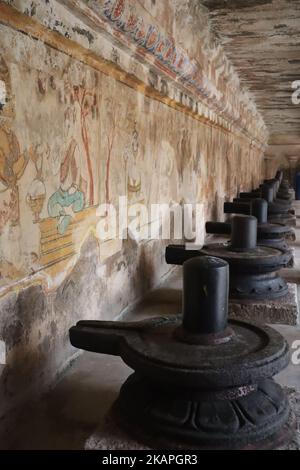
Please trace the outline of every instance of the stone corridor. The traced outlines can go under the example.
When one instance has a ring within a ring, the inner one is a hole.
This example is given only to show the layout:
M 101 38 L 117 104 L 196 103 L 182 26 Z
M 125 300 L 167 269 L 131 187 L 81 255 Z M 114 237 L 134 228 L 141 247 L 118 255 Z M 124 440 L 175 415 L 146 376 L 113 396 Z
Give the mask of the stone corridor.
M 30 450 L 137 449 L 142 445 L 115 428 L 109 412 L 115 401 L 114 414 L 132 425 L 145 443 L 144 428 L 159 439 L 179 438 L 178 446 L 210 444 L 215 448 L 249 448 L 287 445 L 282 437 L 293 432 L 293 447 L 298 449 L 300 416 L 300 354 L 299 302 L 300 291 L 300 0 L 0 0 L 0 450 Z M 289 360 L 286 339 L 294 359 Z

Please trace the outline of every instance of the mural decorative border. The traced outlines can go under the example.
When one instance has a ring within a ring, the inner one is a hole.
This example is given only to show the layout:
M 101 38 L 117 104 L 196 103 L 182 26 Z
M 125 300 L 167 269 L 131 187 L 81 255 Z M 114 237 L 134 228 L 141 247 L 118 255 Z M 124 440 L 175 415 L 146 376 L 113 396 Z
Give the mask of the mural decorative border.
M 114 29 L 122 34 L 135 46 L 137 51 L 143 51 L 143 56 L 150 55 L 150 62 L 152 62 L 170 78 L 177 81 L 192 92 L 196 97 L 204 102 L 208 103 L 210 108 L 214 109 L 220 116 L 228 122 L 234 123 L 238 127 L 243 125 L 242 121 L 251 117 L 251 122 L 257 121 L 255 115 L 245 102 L 239 103 L 235 98 L 231 104 L 225 104 L 222 98 L 222 92 L 216 88 L 213 82 L 204 75 L 197 60 L 190 58 L 188 53 L 181 47 L 176 44 L 174 38 L 161 31 L 158 26 L 150 22 L 137 12 L 137 7 L 132 0 L 105 0 L 100 13 L 104 21 L 109 23 Z M 224 64 L 222 61 L 222 66 L 216 64 L 216 68 L 224 69 Z M 77 0 L 71 0 L 79 6 L 81 2 Z
M 152 24 L 147 24 L 143 18 L 135 12 L 131 4 L 126 0 L 106 0 L 103 9 L 104 16 L 121 31 L 132 38 L 136 45 L 152 53 L 156 60 L 163 64 L 170 72 L 174 72 L 174 74 L 195 87 L 199 92 L 203 93 L 204 89 L 202 85 L 203 79 L 201 72 L 197 64 L 189 58 L 188 54 L 181 48 L 176 45 L 173 38 L 167 36 L 159 30 L 157 26 Z
M 156 25 L 148 25 L 138 17 L 128 18 L 128 10 L 122 9 L 118 12 L 116 5 L 121 4 L 131 5 L 127 0 L 106 0 L 103 7 L 105 11 L 101 17 L 100 13 L 94 12 L 90 7 L 78 0 L 60 0 L 58 1 L 81 16 L 86 16 L 88 20 L 103 31 L 129 46 L 135 47 L 137 51 L 143 51 L 143 58 L 149 53 L 153 56 L 152 62 L 165 73 L 167 71 L 171 79 L 179 84 L 195 96 L 201 105 L 209 106 L 216 111 L 200 113 L 197 105 L 191 107 L 189 100 L 182 101 L 163 93 L 139 78 L 121 68 L 119 64 L 103 58 L 97 53 L 71 39 L 43 25 L 38 20 L 24 14 L 10 5 L 0 2 L 0 23 L 11 27 L 42 41 L 46 44 L 84 63 L 124 84 L 150 98 L 160 102 L 195 119 L 204 124 L 219 129 L 224 132 L 244 136 L 254 145 L 261 149 L 265 147 L 266 139 L 261 135 L 255 135 L 244 125 L 242 116 L 232 114 L 225 106 L 216 99 L 213 85 L 204 77 L 200 87 L 201 72 L 197 63 L 198 74 L 196 71 L 196 62 L 189 59 L 185 51 L 175 45 L 173 39 L 166 36 L 158 31 Z M 131 37 L 132 31 L 135 31 L 136 43 L 132 44 Z M 108 15 L 113 15 L 114 21 L 108 19 Z M 127 29 L 128 36 L 122 33 Z M 192 86 L 193 81 L 198 87 Z
M 64 37 L 60 34 L 42 25 L 36 20 L 21 13 L 14 8 L 6 4 L 0 3 L 0 24 L 5 25 L 39 40 L 43 40 L 44 43 L 91 67 L 120 82 L 125 84 L 139 93 L 156 100 L 170 107 L 188 115 L 204 124 L 218 128 L 224 132 L 229 133 L 235 133 L 223 125 L 211 121 L 208 117 L 195 113 L 191 108 L 172 99 L 150 86 L 131 74 L 126 72 L 116 64 L 106 60 L 72 40 Z M 246 138 L 251 139 L 260 146 L 261 142 L 257 141 L 245 132 Z

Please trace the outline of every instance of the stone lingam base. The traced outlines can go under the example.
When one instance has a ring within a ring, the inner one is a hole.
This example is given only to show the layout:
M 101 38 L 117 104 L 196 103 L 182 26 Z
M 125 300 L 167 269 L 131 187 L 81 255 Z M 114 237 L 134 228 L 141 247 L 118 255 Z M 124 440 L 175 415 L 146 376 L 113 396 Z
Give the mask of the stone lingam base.
M 292 229 L 285 235 L 285 239 L 289 242 L 287 243 L 292 243 L 296 241 L 296 234 L 294 230 L 295 229 Z
M 144 438 L 139 442 L 140 438 L 136 439 L 131 436 L 117 425 L 111 412 L 107 415 L 105 423 L 95 431 L 85 442 L 85 450 L 110 450 L 114 451 L 124 450 L 178 450 L 197 450 L 197 447 L 186 446 L 182 444 L 178 444 L 174 442 L 162 441 L 159 442 L 148 436 L 140 435 Z M 300 391 L 288 388 L 285 390 L 288 396 L 292 413 L 290 420 L 283 429 L 275 447 L 276 450 L 300 450 Z M 271 440 L 260 443 L 261 449 L 266 449 L 273 448 Z M 251 450 L 254 446 L 250 446 L 244 450 Z M 141 442 L 145 439 L 146 445 Z
M 287 263 L 287 268 L 293 268 L 295 265 L 295 248 L 292 246 L 289 247 L 289 248 L 292 255 L 290 260 L 288 264 Z
M 297 225 L 297 217 L 295 216 L 293 216 L 289 222 L 290 223 L 285 224 L 288 225 L 291 227 L 296 227 Z
M 287 218 L 284 218 L 284 216 L 270 216 L 269 222 L 272 223 L 282 223 L 290 227 L 296 227 L 297 225 L 297 216 L 293 215 L 294 214 L 289 214 Z
M 297 284 L 288 283 L 288 294 L 281 298 L 273 300 L 245 301 L 240 300 L 238 301 L 229 300 L 229 314 L 230 318 L 239 319 L 245 321 L 249 321 L 249 320 L 261 323 L 272 324 L 276 324 L 299 325 L 299 311 L 297 293 Z

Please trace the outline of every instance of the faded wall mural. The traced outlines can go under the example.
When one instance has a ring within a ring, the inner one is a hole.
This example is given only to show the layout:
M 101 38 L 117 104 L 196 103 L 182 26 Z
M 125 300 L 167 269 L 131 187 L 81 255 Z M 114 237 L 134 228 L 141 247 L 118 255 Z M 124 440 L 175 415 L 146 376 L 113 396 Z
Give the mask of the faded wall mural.
M 39 64 L 43 66 L 43 59 L 54 60 L 58 59 L 62 72 L 59 76 L 53 74 L 53 69 L 27 68 L 25 60 L 13 65 L 14 74 L 10 73 L 7 78 L 11 85 L 11 99 L 15 107 L 15 117 L 1 120 L 0 135 L 0 182 L 1 186 L 0 201 L 1 205 L 0 234 L 1 245 L 0 272 L 0 286 L 47 268 L 52 277 L 60 269 L 58 264 L 63 263 L 75 254 L 77 245 L 81 240 L 81 223 L 93 216 L 93 211 L 100 199 L 99 181 L 100 177 L 99 143 L 101 136 L 99 106 L 98 102 L 101 98 L 97 85 L 98 76 L 91 70 L 87 70 L 78 64 L 69 63 L 63 58 L 55 58 L 53 52 L 49 50 L 42 51 L 46 54 Z M 0 35 L 9 41 L 0 50 L 8 50 L 11 31 Z M 12 56 L 8 58 L 1 56 L 2 63 L 14 62 L 16 58 Z
M 204 202 L 206 216 L 222 216 L 222 204 L 225 196 L 236 192 L 237 188 L 250 185 L 252 176 L 260 170 L 259 152 L 244 137 L 236 138 L 231 134 L 200 123 L 185 114 L 143 96 L 89 67 L 27 37 L 1 26 L 0 32 L 1 52 L 1 75 L 6 84 L 8 107 L 4 106 L 0 114 L 0 287 L 6 289 L 29 276 L 51 288 L 56 286 L 71 268 L 84 240 L 91 231 L 95 234 L 97 205 L 101 202 L 117 204 L 119 195 L 127 195 L 129 203 L 188 202 Z M 121 249 L 122 241 L 99 245 L 100 257 L 104 260 Z M 11 46 L 16 40 L 22 41 L 23 48 L 30 52 L 30 57 L 18 54 L 18 50 Z

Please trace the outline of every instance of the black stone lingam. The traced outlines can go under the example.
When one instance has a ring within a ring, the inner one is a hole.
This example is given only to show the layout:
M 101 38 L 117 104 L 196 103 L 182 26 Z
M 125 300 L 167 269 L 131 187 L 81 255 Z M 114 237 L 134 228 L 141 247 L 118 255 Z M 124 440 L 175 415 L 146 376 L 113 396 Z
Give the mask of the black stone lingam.
M 295 212 L 292 206 L 292 199 L 290 196 L 288 200 L 281 199 L 283 198 L 278 199 L 278 192 L 275 192 L 274 182 L 265 183 L 261 186 L 262 190 L 262 193 L 266 193 L 268 191 L 273 191 L 273 199 L 269 202 L 268 211 L 268 219 L 270 223 L 282 223 L 288 225 L 295 225 Z
M 273 199 L 274 204 L 277 204 L 285 206 L 291 208 L 292 204 L 292 197 L 290 194 L 286 195 L 283 196 L 282 190 L 280 188 L 280 184 L 278 180 L 277 179 L 273 179 L 271 180 L 265 180 L 261 187 L 266 186 L 268 186 L 272 188 L 274 192 L 274 201 Z
M 273 185 L 263 184 L 259 191 L 255 191 L 252 193 L 240 193 L 239 198 L 234 198 L 233 202 L 244 203 L 250 203 L 253 199 L 258 198 L 263 198 L 268 202 L 269 206 L 268 210 L 269 214 L 282 214 L 286 213 L 290 210 L 292 206 L 290 201 L 282 200 L 275 200 L 275 193 Z
M 224 213 L 231 214 L 243 214 L 247 215 L 251 214 L 251 202 L 255 199 L 259 197 L 265 199 L 268 204 L 268 221 L 271 223 L 280 223 L 284 224 L 289 225 L 293 224 L 294 220 L 293 216 L 290 212 L 290 207 L 283 204 L 279 204 L 274 202 L 274 189 L 271 185 L 264 184 L 260 189 L 260 193 L 255 193 L 252 197 L 248 197 L 250 193 L 240 193 L 240 197 L 233 200 L 233 202 L 224 202 Z
M 280 199 L 292 202 L 293 197 L 292 197 L 289 186 L 287 183 L 282 183 L 277 193 L 277 198 Z
M 282 224 L 272 224 L 268 223 L 268 204 L 266 200 L 257 198 L 258 199 L 253 199 L 250 205 L 250 214 L 257 218 L 258 223 L 257 228 L 257 241 L 259 245 L 265 245 L 291 252 L 285 237 L 291 236 L 293 232 L 291 228 Z M 231 222 L 224 223 L 220 222 L 206 222 L 206 232 L 210 234 L 218 234 L 231 235 Z
M 257 218 L 258 222 L 258 243 L 264 245 L 270 246 L 274 248 L 278 248 L 284 250 L 292 255 L 292 251 L 287 243 L 287 239 L 293 238 L 295 232 L 288 226 L 283 223 L 277 222 L 272 223 L 268 219 L 268 208 L 269 206 L 266 200 L 262 199 L 254 199 L 251 204 L 251 214 Z
M 283 172 L 282 170 L 278 170 L 276 173 L 275 177 L 279 182 L 281 184 L 283 180 Z
M 282 297 L 288 293 L 288 287 L 285 281 L 279 276 L 278 271 L 289 263 L 292 257 L 291 253 L 281 249 L 262 245 L 257 245 L 257 220 L 254 216 L 237 215 L 232 218 L 231 225 L 231 241 L 227 243 L 214 243 L 206 245 L 200 250 L 194 250 L 186 249 L 184 245 L 169 245 L 166 249 L 166 263 L 171 264 L 182 265 L 186 260 L 194 257 L 206 255 L 221 258 L 228 262 L 230 266 L 230 299 L 239 300 L 258 300 L 273 299 Z
M 279 183 L 279 189 L 277 193 L 277 198 L 285 200 L 290 201 L 292 200 L 292 196 L 290 190 L 290 186 L 288 182 L 288 181 L 283 179 L 283 171 L 277 171 L 275 178 Z
M 263 449 L 277 447 L 290 437 L 292 417 L 286 395 L 280 386 L 271 377 L 287 366 L 289 359 L 288 345 L 282 336 L 270 327 L 234 320 L 228 321 L 228 265 L 225 261 L 212 257 L 197 257 L 183 264 L 183 315 L 154 318 L 144 321 L 128 323 L 121 322 L 82 321 L 70 330 L 70 339 L 73 346 L 90 351 L 118 356 L 135 371 L 123 385 L 118 398 L 113 407 L 113 415 L 118 423 L 140 440 L 156 448 L 220 448 Z
M 274 196 L 274 189 L 268 185 L 261 185 L 259 188 L 254 190 L 250 192 L 240 192 L 239 194 L 239 198 L 237 199 L 242 199 L 246 201 L 239 201 L 242 202 L 249 202 L 249 200 L 251 200 L 255 198 L 262 198 L 266 200 L 269 203 L 273 202 Z

